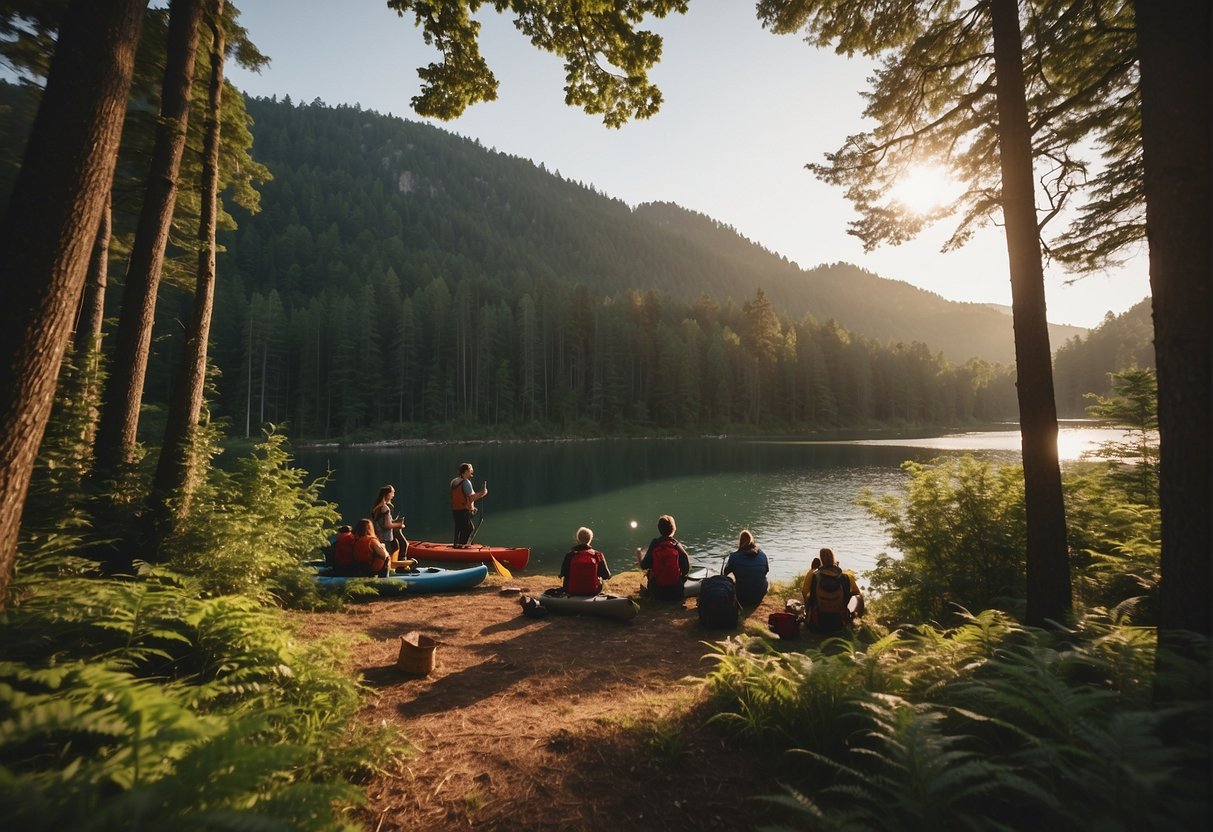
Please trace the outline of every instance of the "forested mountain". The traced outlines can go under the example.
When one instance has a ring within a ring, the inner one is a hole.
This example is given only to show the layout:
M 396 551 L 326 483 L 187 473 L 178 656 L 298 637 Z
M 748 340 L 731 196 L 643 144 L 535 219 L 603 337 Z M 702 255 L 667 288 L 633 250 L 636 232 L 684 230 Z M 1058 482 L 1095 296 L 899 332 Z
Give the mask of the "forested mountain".
M 841 322 L 845 301 L 812 316 L 810 284 L 855 279 L 893 286 L 938 308 L 956 305 L 841 265 L 806 274 L 712 222 L 669 206 L 629 207 L 523 160 L 498 154 L 440 130 L 352 108 L 251 99 L 256 157 L 275 177 L 263 185 L 260 214 L 232 209 L 240 230 L 225 236 L 213 329 L 213 357 L 220 370 L 220 408 L 244 428 L 285 419 L 302 436 L 332 436 L 397 422 L 586 423 L 613 430 L 628 422 L 685 428 L 730 426 L 849 427 L 874 423 L 934 424 L 1014 416 L 1014 396 L 1007 371 L 978 361 L 957 369 L 925 343 L 880 341 L 855 335 Z M 173 320 L 168 300 L 160 318 Z
M 1011 321 L 982 305 L 953 303 L 902 282 L 882 279 L 846 263 L 833 264 L 806 271 L 742 237 L 716 221 L 669 204 L 643 205 L 636 209 L 553 174 L 528 161 L 493 152 L 443 130 L 351 107 L 295 106 L 288 101 L 252 100 L 247 106 L 255 121 L 255 157 L 270 168 L 277 180 L 264 188 L 263 214 L 249 219 L 229 244 L 247 288 L 308 296 L 327 284 L 331 272 L 393 269 L 407 294 L 438 276 L 454 284 L 466 277 L 486 277 L 508 284 L 517 278 L 582 283 L 601 295 L 654 288 L 668 299 L 688 303 L 705 292 L 724 304 L 743 301 L 761 287 L 781 314 L 794 321 L 809 315 L 821 324 L 833 318 L 847 330 L 884 343 L 923 341 L 955 363 L 974 357 L 1005 363 L 1013 362 Z M 1056 344 L 1082 330 L 1070 327 L 1053 331 Z
M 829 428 L 874 423 L 936 424 L 974 419 L 1015 418 L 1014 392 L 1009 371 L 980 362 L 954 367 L 970 355 L 1011 359 L 1010 318 L 979 305 L 952 303 L 904 283 L 882 279 L 844 263 L 803 270 L 709 218 L 666 203 L 630 207 L 528 161 L 496 153 L 442 130 L 353 108 L 250 98 L 255 159 L 270 169 L 256 214 L 230 205 L 239 229 L 223 233 L 211 357 L 219 369 L 217 409 L 245 433 L 264 421 L 288 421 L 299 436 L 332 436 L 399 422 L 588 422 L 609 429 L 636 422 L 687 428 L 767 424 Z M 148 402 L 167 400 L 186 296 L 169 289 L 161 295 L 146 394 Z M 20 134 L 14 117 L 6 131 L 7 157 Z M 16 105 L 21 97 L 7 87 L 5 100 Z
M 1062 345 L 1055 354 L 1055 391 L 1059 415 L 1070 417 L 1083 417 L 1090 402 L 1084 394 L 1095 393 L 1105 396 L 1111 395 L 1110 374 L 1130 367 L 1153 368 L 1155 364 L 1150 298 L 1146 298 L 1119 316 L 1108 313 L 1103 322 L 1086 336 L 1075 336 Z
M 711 291 L 727 297 L 729 286 L 762 287 L 777 308 L 794 318 L 807 314 L 819 321 L 834 319 L 849 330 L 879 341 L 923 341 L 957 363 L 973 357 L 1010 364 L 1015 360 L 1009 312 L 989 305 L 950 301 L 905 282 L 881 277 L 847 263 L 825 264 L 806 270 L 764 249 L 711 218 L 668 203 L 638 205 L 635 214 L 654 223 L 693 246 L 705 248 L 724 269 L 724 279 Z M 1054 345 L 1086 332 L 1082 327 L 1050 324 L 1050 338 Z

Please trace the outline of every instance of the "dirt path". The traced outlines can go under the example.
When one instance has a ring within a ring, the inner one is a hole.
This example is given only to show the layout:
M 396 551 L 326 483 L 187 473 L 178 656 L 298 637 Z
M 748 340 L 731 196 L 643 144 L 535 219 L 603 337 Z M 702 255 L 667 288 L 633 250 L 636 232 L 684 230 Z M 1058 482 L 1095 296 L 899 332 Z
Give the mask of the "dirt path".
M 710 670 L 705 642 L 732 636 L 698 627 L 694 599 L 680 605 L 643 602 L 640 616 L 628 623 L 583 616 L 551 616 L 540 621 L 522 616 L 516 596 L 501 595 L 502 586 L 518 586 L 531 595 L 557 583 L 549 577 L 503 579 L 493 575 L 474 591 L 350 605 L 346 612 L 299 615 L 303 636 L 340 632 L 366 635 L 352 646 L 351 667 L 379 692 L 368 716 L 398 721 L 417 751 L 394 771 L 367 784 L 368 806 L 359 819 L 368 830 L 596 830 L 749 829 L 773 817 L 765 805 L 747 798 L 775 790 L 778 761 L 741 747 L 718 728 L 702 725 L 700 689 L 682 681 Z M 401 636 L 414 629 L 439 640 L 434 673 L 422 679 L 396 669 Z M 768 613 L 782 608 L 783 597 L 769 597 L 735 632 L 764 627 Z M 613 578 L 609 590 L 635 596 L 641 583 L 638 571 Z

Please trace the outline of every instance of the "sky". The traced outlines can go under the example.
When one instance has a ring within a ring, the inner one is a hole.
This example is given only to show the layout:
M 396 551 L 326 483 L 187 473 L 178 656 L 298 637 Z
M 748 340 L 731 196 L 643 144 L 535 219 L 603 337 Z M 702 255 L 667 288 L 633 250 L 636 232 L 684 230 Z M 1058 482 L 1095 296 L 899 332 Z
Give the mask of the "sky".
M 458 119 L 444 123 L 416 116 L 408 102 L 421 88 L 415 69 L 438 59 L 410 18 L 401 18 L 381 0 L 245 0 L 239 20 L 271 63 L 257 75 L 230 64 L 227 77 L 239 88 L 253 96 L 288 95 L 297 103 L 350 104 L 415 121 L 426 121 L 504 153 L 525 158 L 631 205 L 656 201 L 672 202 L 716 219 L 755 242 L 807 268 L 844 260 L 883 277 L 905 281 L 952 300 L 1011 304 L 1005 238 L 1000 227 L 989 227 L 958 252 L 938 252 L 952 226 L 938 226 L 911 243 L 866 252 L 846 226 L 856 215 L 840 189 L 817 180 L 804 166 L 837 149 L 848 136 L 864 129 L 862 93 L 873 64 L 811 47 L 796 36 L 777 36 L 761 28 L 751 0 L 693 0 L 689 14 L 645 24 L 664 36 L 663 58 L 650 77 L 663 91 L 664 103 L 658 115 L 614 129 L 564 102 L 564 71 L 559 57 L 534 49 L 507 18 L 482 9 L 481 51 L 499 81 L 498 101 L 474 105 Z M 1119 314 L 1149 295 L 1147 260 L 1141 251 L 1121 268 L 1075 280 L 1056 267 L 1046 267 L 1047 314 L 1051 322 L 1093 327 L 1109 312 Z

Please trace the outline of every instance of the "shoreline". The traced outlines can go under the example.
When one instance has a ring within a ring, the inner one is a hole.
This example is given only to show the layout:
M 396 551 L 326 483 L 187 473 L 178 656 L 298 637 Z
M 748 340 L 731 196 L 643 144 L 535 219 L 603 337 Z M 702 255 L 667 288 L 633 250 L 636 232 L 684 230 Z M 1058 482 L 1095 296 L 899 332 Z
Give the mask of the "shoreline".
M 364 440 L 301 440 L 293 443 L 297 450 L 347 449 L 354 450 L 381 450 L 458 446 L 555 444 L 634 440 L 649 441 L 710 440 L 844 442 L 878 439 L 918 439 L 957 434 L 995 432 L 1019 429 L 1018 422 L 996 422 L 973 425 L 945 425 L 914 427 L 855 428 L 799 432 L 741 433 L 699 433 L 675 435 L 657 434 L 602 436 L 568 436 L 433 439 L 422 437 Z M 1065 419 L 1058 421 L 1060 427 L 1073 426 L 1093 426 L 1099 423 L 1093 420 Z

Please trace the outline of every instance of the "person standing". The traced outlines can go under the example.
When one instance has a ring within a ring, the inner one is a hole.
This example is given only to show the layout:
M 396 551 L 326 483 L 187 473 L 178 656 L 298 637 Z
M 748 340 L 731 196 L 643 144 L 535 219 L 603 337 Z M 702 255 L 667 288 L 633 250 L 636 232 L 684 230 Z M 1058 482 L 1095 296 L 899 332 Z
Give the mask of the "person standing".
M 592 596 L 602 592 L 603 581 L 611 579 L 611 574 L 602 552 L 592 548 L 593 531 L 585 526 L 577 530 L 577 544 L 565 556 L 558 576 L 562 579 L 563 588 L 567 594 L 577 596 Z
M 457 549 L 466 547 L 474 531 L 472 519 L 476 511 L 475 503 L 486 496 L 488 492 L 486 481 L 480 490 L 476 491 L 471 481 L 474 471 L 473 464 L 466 462 L 459 465 L 458 474 L 450 483 L 451 506 L 454 523 L 454 545 Z
M 402 560 L 407 554 L 407 542 L 402 531 L 405 525 L 403 519 L 392 516 L 393 506 L 391 501 L 395 494 L 394 486 L 386 485 L 380 489 L 376 501 L 371 510 L 370 515 L 377 538 L 393 558 Z
M 769 571 L 768 558 L 758 546 L 750 530 L 742 530 L 739 536 L 738 550 L 730 555 L 722 571 L 723 575 L 732 575 L 735 582 L 738 602 L 744 606 L 756 606 L 761 603 L 768 589 L 767 575 Z
M 640 558 L 640 549 L 636 550 L 641 569 L 649 573 L 649 587 L 655 599 L 681 601 L 684 597 L 684 583 L 689 571 L 689 556 L 684 546 L 674 536 L 677 527 L 674 518 L 669 515 L 662 515 L 657 522 L 659 537 L 653 539 L 644 555 Z

